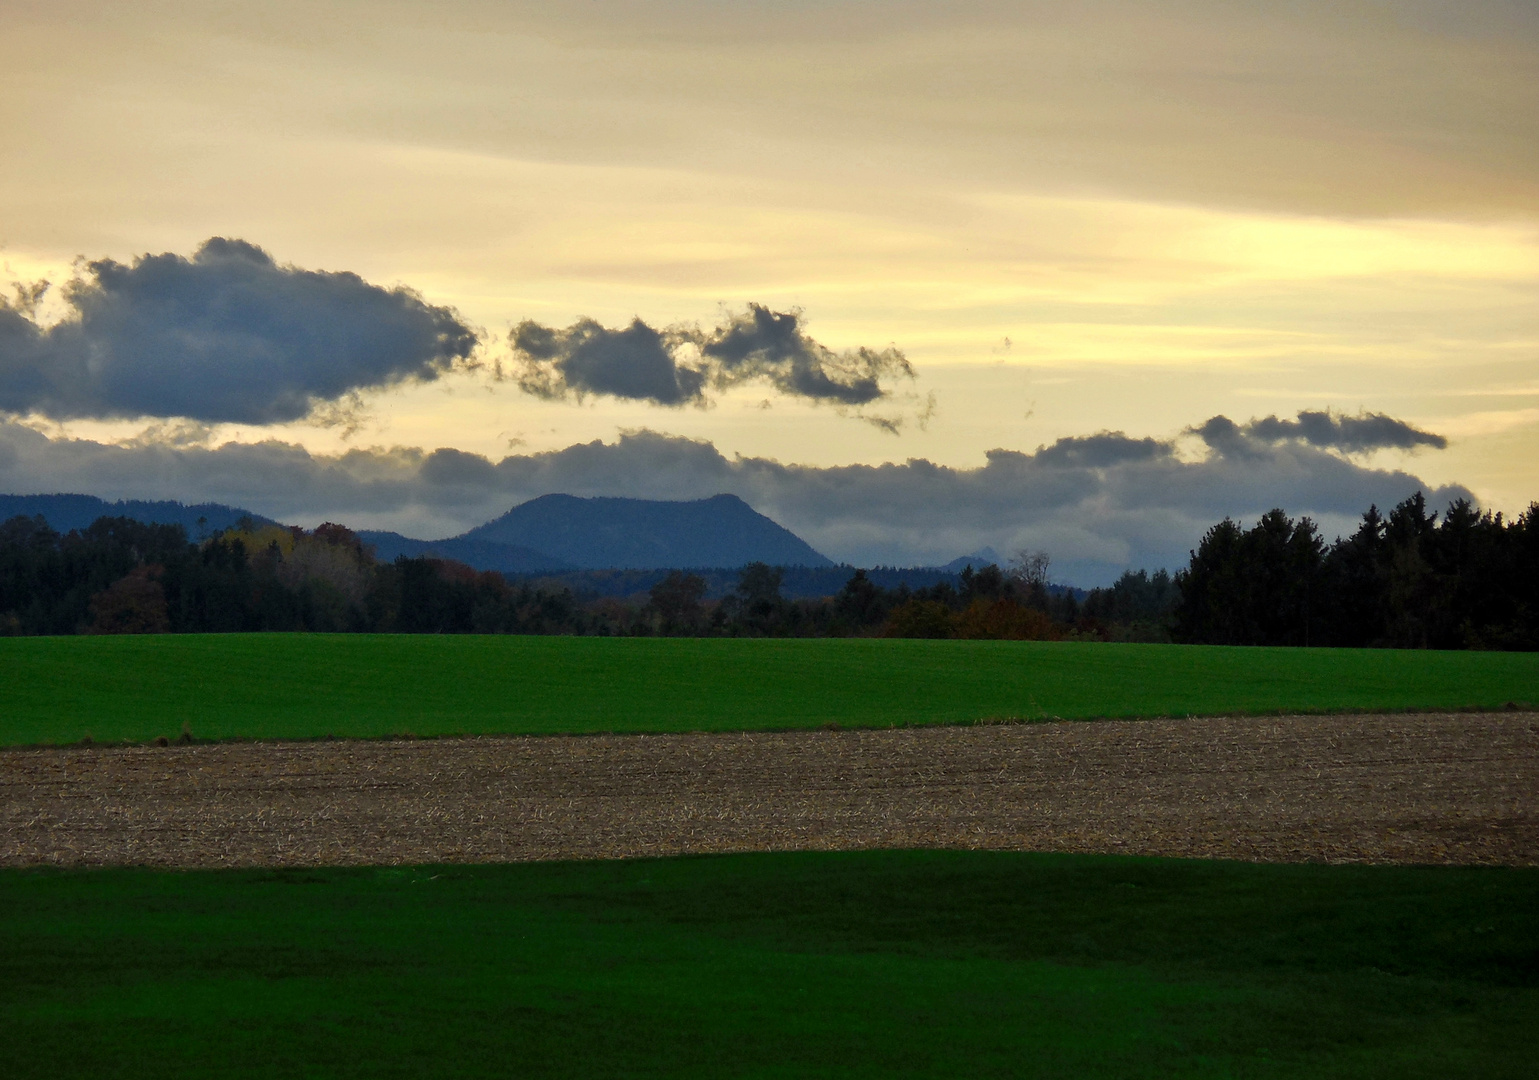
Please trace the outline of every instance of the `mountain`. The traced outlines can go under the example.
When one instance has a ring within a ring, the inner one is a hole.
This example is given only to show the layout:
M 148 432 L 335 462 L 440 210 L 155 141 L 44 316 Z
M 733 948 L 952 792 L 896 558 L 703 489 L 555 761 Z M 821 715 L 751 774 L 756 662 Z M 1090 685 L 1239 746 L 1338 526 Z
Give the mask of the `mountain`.
M 375 557 L 381 562 L 390 562 L 400 556 L 411 558 L 427 555 L 459 561 L 479 570 L 493 570 L 508 574 L 526 574 L 576 569 L 572 564 L 526 547 L 461 537 L 432 541 L 413 539 L 394 532 L 364 530 L 357 533 L 360 539 L 374 549 Z
M 834 564 L 795 535 L 732 495 L 680 502 L 547 495 L 516 506 L 505 515 L 456 537 L 427 541 L 385 531 L 358 531 L 382 562 L 428 554 L 459 561 L 478 569 L 520 574 L 596 569 L 735 568 L 757 561 L 788 567 L 829 568 Z M 121 516 L 145 522 L 182 524 L 192 539 L 228 529 L 247 516 L 257 524 L 276 524 L 271 519 L 222 504 L 185 505 L 175 501 L 107 501 L 84 494 L 0 495 L 0 522 L 18 515 L 43 517 L 59 532 L 85 527 L 101 516 Z
M 534 499 L 457 538 L 522 547 L 545 553 L 578 568 L 730 568 L 761 560 L 772 565 L 826 567 L 834 564 L 791 532 L 757 512 L 736 496 L 725 494 L 695 501 L 659 501 L 623 498 L 584 498 L 554 493 Z
M 272 520 L 235 507 L 211 503 L 188 505 L 175 501 L 149 501 L 131 500 L 111 502 L 92 496 L 76 494 L 0 495 L 0 522 L 16 516 L 43 517 L 54 530 L 63 533 L 87 527 L 101 516 L 124 517 L 149 524 L 181 524 L 186 528 L 189 538 L 194 539 L 232 527 L 245 517 L 260 525 L 276 524 Z
M 936 568 L 953 573 L 959 573 L 970 565 L 976 570 L 980 570 L 989 565 L 1004 566 L 1003 562 L 995 549 L 986 546 L 969 555 L 959 557 Z

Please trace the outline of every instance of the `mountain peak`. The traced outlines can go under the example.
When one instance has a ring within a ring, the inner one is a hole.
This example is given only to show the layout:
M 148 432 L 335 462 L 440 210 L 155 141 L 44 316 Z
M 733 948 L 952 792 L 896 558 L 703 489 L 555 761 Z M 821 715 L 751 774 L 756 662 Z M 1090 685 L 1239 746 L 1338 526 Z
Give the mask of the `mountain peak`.
M 553 492 L 518 505 L 500 517 L 467 532 L 460 538 L 516 545 L 540 551 L 582 568 L 649 568 L 733 567 L 761 561 L 777 565 L 825 567 L 833 564 L 799 538 L 734 495 L 725 493 L 697 500 L 669 501 L 613 497 L 583 497 Z

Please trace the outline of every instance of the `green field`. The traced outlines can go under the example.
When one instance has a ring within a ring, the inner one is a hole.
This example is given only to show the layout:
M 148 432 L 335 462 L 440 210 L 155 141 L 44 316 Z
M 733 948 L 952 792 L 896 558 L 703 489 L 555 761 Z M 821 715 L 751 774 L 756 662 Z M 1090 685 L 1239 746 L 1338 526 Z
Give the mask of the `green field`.
M 0 1074 L 10 1078 L 77 1076 L 840 1077 L 1530 1077 L 1539 1054 L 1539 869 L 1296 866 L 1012 853 L 869 852 L 756 855 L 616 862 L 270 872 L 0 871 Z
M 196 738 L 358 736 L 812 728 L 826 724 L 859 727 L 1052 717 L 1075 718 L 1297 711 L 1498 708 L 1509 702 L 1539 702 L 1539 654 L 919 640 L 785 640 L 272 634 L 0 639 L 0 745 L 75 742 L 88 734 L 98 742 L 176 738 L 186 726 Z

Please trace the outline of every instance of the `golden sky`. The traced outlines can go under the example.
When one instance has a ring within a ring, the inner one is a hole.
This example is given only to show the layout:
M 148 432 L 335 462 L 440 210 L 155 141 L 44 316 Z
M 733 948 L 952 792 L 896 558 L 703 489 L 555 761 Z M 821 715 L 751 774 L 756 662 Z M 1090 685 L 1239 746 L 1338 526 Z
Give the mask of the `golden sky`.
M 1450 440 L 1447 450 L 1382 450 L 1353 460 L 1469 489 L 1486 505 L 1514 513 L 1539 496 L 1539 9 L 1529 2 L 1059 3 L 667 2 L 73 3 L 0 1 L 0 58 L 10 90 L 0 102 L 0 259 L 6 280 L 68 280 L 73 260 L 192 252 L 211 235 L 243 238 L 288 264 L 412 287 L 501 342 L 515 323 L 708 324 L 751 303 L 802 311 L 809 334 L 834 350 L 897 347 L 916 371 L 887 410 L 908 420 L 897 435 L 825 405 L 737 385 L 703 408 L 611 399 L 545 401 L 477 372 L 365 393 L 355 424 L 212 425 L 197 437 L 218 442 L 279 438 L 324 454 L 371 446 L 450 447 L 490 456 L 546 451 L 642 429 L 711 441 L 720 452 L 822 467 L 923 459 L 976 469 L 990 448 L 1021 450 L 1103 430 L 1168 439 L 1220 412 L 1237 420 L 1309 410 L 1385 413 Z M 140 434 L 158 418 L 59 421 L 36 415 L 26 421 L 53 434 L 111 442 Z

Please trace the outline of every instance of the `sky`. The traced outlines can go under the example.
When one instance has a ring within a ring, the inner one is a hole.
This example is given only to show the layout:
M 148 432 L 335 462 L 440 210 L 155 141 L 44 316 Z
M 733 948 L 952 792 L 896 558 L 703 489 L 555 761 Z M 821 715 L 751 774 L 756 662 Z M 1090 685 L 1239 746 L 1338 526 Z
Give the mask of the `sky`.
M 299 525 L 331 520 L 429 538 L 457 533 L 547 491 L 668 498 L 735 492 L 833 558 L 860 565 L 937 563 L 983 548 L 1048 550 L 1060 581 L 1102 585 L 1129 567 L 1178 567 L 1213 521 L 1281 508 L 1346 533 L 1369 503 L 1392 504 L 1417 490 L 1514 515 L 1539 498 L 1539 5 L 1531 0 L 1087 3 L 644 2 L 90 3 L 0 1 L 0 56 L 10 87 L 0 110 L 0 490 L 228 502 Z

